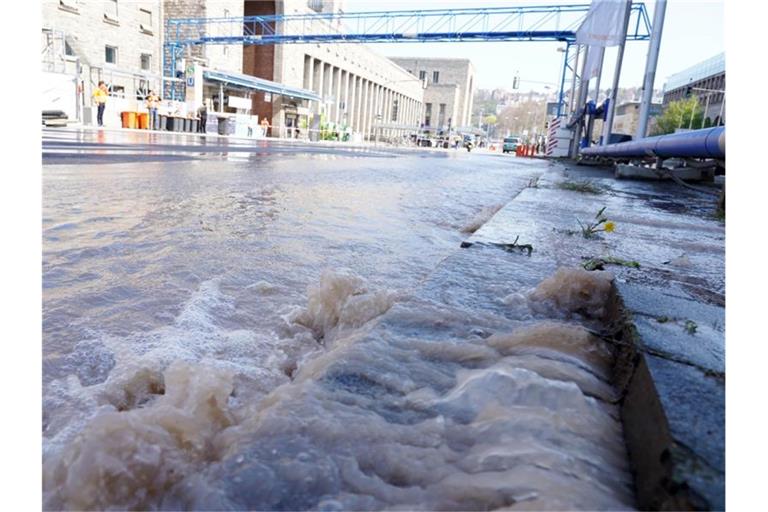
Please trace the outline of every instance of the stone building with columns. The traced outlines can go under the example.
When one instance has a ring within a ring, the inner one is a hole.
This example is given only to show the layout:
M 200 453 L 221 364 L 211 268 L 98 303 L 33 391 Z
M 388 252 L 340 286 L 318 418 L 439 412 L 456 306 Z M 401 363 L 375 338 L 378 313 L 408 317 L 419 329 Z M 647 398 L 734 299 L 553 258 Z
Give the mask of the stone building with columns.
M 318 102 L 296 99 L 285 96 L 258 92 L 252 94 L 252 113 L 270 121 L 274 129 L 284 133 L 286 127 L 312 128 L 312 123 L 318 119 L 350 129 L 368 139 L 374 138 L 378 125 L 400 125 L 411 126 L 416 130 L 422 117 L 423 86 L 421 81 L 387 58 L 376 53 L 368 46 L 353 43 L 339 44 L 311 44 L 255 45 L 243 47 L 243 73 L 290 86 L 315 91 L 322 99 Z M 343 1 L 284 0 L 280 1 L 245 1 L 243 15 L 300 14 L 318 12 L 337 12 L 343 10 Z M 311 28 L 313 32 L 332 31 L 336 28 L 324 21 L 312 21 L 316 26 Z M 385 129 L 383 135 L 395 135 L 393 130 Z

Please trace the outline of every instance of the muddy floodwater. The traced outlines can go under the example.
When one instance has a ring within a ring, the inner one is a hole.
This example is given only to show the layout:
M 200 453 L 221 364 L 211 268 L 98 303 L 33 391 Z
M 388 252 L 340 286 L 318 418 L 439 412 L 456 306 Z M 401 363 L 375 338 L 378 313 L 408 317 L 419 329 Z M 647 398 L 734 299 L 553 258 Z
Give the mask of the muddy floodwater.
M 342 150 L 274 155 L 245 153 L 198 160 L 43 166 L 43 496 L 45 509 L 365 510 L 388 509 L 631 509 L 634 504 L 621 427 L 610 381 L 611 352 L 567 313 L 588 289 L 589 301 L 577 307 L 588 321 L 598 318 L 610 284 L 606 275 L 563 271 L 529 289 L 497 298 L 519 319 L 516 328 L 446 339 L 403 332 L 391 337 L 373 327 L 389 314 L 422 325 L 457 323 L 478 312 L 453 311 L 443 319 L 433 307 L 409 300 L 410 295 L 463 240 L 547 168 L 543 162 L 460 153 L 378 152 Z

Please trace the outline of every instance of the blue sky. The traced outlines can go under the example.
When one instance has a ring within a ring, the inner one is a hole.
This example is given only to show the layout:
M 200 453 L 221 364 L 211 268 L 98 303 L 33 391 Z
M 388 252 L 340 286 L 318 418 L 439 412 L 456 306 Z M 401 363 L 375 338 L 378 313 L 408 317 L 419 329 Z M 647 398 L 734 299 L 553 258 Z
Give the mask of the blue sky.
M 518 70 L 522 79 L 521 90 L 543 90 L 545 84 L 538 82 L 558 83 L 562 62 L 562 54 L 557 52 L 558 42 L 501 42 L 497 43 L 452 43 L 378 44 L 372 45 L 376 51 L 389 56 L 446 56 L 471 59 L 476 67 L 478 86 L 482 88 L 501 87 L 511 89 L 512 78 Z M 655 87 L 660 89 L 667 77 L 707 58 L 724 51 L 724 1 L 708 0 L 668 0 Z M 564 0 L 549 2 L 536 1 L 432 0 L 393 0 L 384 2 L 379 0 L 346 0 L 345 11 L 401 10 L 499 6 L 588 3 Z M 648 42 L 629 42 L 625 53 L 620 87 L 641 86 L 642 82 Z M 607 49 L 601 88 L 610 87 L 616 54 L 614 49 Z M 652 21 L 656 1 L 648 0 L 645 4 Z

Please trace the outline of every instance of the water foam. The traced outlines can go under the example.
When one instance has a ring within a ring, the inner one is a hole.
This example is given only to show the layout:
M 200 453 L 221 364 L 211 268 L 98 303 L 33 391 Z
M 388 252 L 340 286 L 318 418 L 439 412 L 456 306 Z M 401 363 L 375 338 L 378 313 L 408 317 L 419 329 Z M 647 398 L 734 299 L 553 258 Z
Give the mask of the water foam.
M 577 271 L 563 269 L 524 295 L 530 309 L 525 320 L 508 329 L 466 325 L 476 320 L 460 309 L 443 313 L 454 322 L 434 318 L 431 309 L 414 310 L 418 302 L 393 304 L 392 292 L 371 291 L 359 277 L 347 272 L 328 272 L 308 291 L 307 306 L 291 316 L 298 328 L 332 341 L 294 371 L 293 379 L 273 389 L 264 399 L 256 400 L 239 386 L 234 370 L 210 361 L 174 362 L 162 372 L 162 389 L 156 374 L 148 373 L 145 382 L 158 382 L 154 390 L 139 385 L 131 408 L 101 412 L 67 448 L 49 456 L 44 463 L 46 508 L 243 509 L 278 510 L 407 509 L 411 510 L 542 509 L 630 509 L 633 505 L 631 482 L 613 391 L 608 381 L 613 354 L 582 326 L 563 320 L 571 314 L 600 316 L 610 295 L 604 287 L 610 276 L 585 276 Z M 406 312 L 414 318 L 403 332 L 379 327 L 369 320 L 393 308 L 392 313 Z M 203 313 L 220 303 L 192 300 L 189 311 L 204 303 Z M 206 314 L 182 314 L 186 326 L 192 318 L 206 324 Z M 418 330 L 419 321 L 425 326 L 440 322 L 441 331 Z M 559 320 L 540 320 L 544 310 L 554 314 Z

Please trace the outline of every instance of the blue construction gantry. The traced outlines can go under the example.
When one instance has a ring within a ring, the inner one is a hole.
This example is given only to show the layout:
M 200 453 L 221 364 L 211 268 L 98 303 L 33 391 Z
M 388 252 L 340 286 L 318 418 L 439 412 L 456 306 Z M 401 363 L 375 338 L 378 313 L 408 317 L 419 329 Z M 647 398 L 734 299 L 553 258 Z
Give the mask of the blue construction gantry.
M 323 43 L 386 43 L 516 41 L 553 41 L 567 43 L 563 66 L 563 77 L 568 66 L 568 50 L 575 42 L 575 32 L 589 11 L 590 3 L 572 5 L 551 5 L 373 12 L 293 14 L 213 18 L 180 18 L 167 20 L 165 33 L 168 61 L 163 64 L 165 72 L 173 73 L 186 48 L 198 45 L 222 44 L 256 45 Z M 633 3 L 627 40 L 642 41 L 649 39 L 651 31 L 650 21 L 644 3 Z

